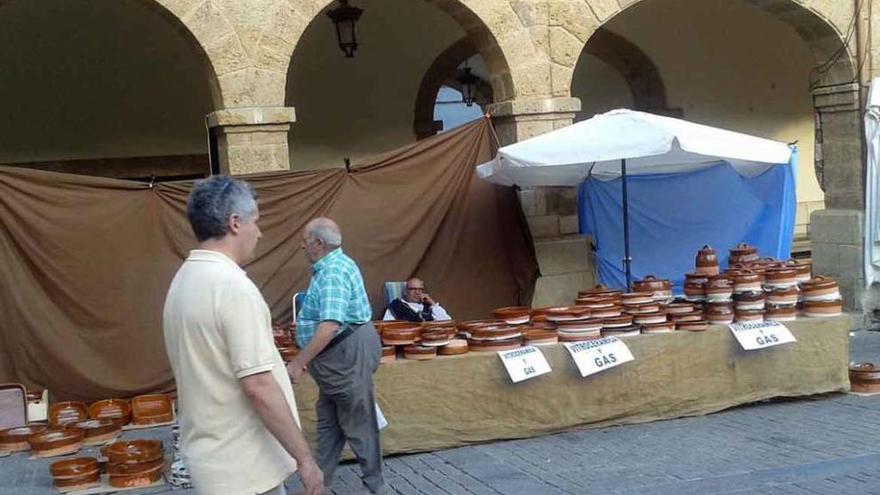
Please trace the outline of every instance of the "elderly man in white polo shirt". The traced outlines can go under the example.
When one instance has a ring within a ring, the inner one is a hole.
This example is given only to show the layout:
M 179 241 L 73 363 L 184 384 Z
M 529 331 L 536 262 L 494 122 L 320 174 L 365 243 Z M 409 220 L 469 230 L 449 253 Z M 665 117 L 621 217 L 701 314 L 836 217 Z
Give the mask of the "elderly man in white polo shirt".
M 214 176 L 195 185 L 188 201 L 187 215 L 199 244 L 190 254 L 173 279 L 166 298 L 163 316 L 165 344 L 177 384 L 182 453 L 198 495 L 230 495 L 285 494 L 283 481 L 297 470 L 307 494 L 323 494 L 323 474 L 316 464 L 300 429 L 292 388 L 285 365 L 274 345 L 270 312 L 260 292 L 240 266 L 252 257 L 261 233 L 257 225 L 259 217 L 255 194 L 247 183 L 224 176 Z

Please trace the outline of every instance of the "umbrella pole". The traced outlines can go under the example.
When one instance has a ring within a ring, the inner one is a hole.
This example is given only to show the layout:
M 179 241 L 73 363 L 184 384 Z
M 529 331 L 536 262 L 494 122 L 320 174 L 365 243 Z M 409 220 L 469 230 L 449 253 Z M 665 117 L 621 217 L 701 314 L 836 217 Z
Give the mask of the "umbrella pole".
M 628 293 L 632 288 L 632 281 L 630 247 L 629 232 L 628 209 L 627 184 L 626 163 L 626 159 L 621 159 L 621 166 L 622 194 L 623 220 L 624 242 L 624 264 L 626 276 L 626 286 Z

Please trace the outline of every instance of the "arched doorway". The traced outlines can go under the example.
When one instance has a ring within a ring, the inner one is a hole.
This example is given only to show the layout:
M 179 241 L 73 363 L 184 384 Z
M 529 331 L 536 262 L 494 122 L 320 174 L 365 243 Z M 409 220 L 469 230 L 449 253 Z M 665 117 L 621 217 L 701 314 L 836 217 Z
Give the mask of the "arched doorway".
M 10 0 L 0 4 L 0 66 L 5 77 L 0 77 L 0 164 L 13 165 L 93 175 L 134 178 L 199 176 L 208 174 L 206 116 L 219 100 L 212 70 L 203 51 L 179 21 L 152 0 L 98 0 L 74 3 L 65 0 Z
M 854 71 L 845 47 L 832 26 L 813 12 L 789 0 L 758 1 L 744 0 L 643 0 L 610 18 L 588 42 L 573 76 L 572 95 L 581 98 L 584 115 L 610 109 L 609 102 L 657 113 L 671 113 L 693 121 L 799 144 L 797 234 L 807 235 L 810 212 L 824 207 L 824 195 L 814 170 L 815 122 L 814 90 L 820 86 L 852 82 Z M 617 57 L 604 56 L 603 60 L 619 60 L 617 66 L 603 67 L 588 56 L 593 44 L 601 44 L 615 52 Z M 665 109 L 650 108 L 644 101 L 658 102 L 659 86 L 665 94 Z M 619 41 L 610 45 L 604 31 Z M 631 95 L 629 102 L 620 96 Z
M 439 89 L 445 85 L 455 90 L 455 76 L 459 66 L 468 58 L 475 67 L 480 66 L 482 97 L 484 101 L 494 78 L 496 82 L 503 79 L 506 65 L 489 32 L 463 3 L 402 0 L 362 0 L 354 3 L 365 11 L 357 25 L 359 46 L 353 58 L 345 58 L 337 45 L 334 26 L 324 13 L 337 4 L 330 2 L 314 17 L 297 42 L 288 71 L 286 105 L 296 108 L 297 121 L 290 130 L 291 169 L 302 169 L 343 166 L 346 157 L 353 161 L 404 145 L 435 132 L 433 112 Z M 471 54 L 463 58 L 447 57 L 439 69 L 433 61 L 450 52 Z M 422 82 L 431 79 L 430 89 L 426 91 Z

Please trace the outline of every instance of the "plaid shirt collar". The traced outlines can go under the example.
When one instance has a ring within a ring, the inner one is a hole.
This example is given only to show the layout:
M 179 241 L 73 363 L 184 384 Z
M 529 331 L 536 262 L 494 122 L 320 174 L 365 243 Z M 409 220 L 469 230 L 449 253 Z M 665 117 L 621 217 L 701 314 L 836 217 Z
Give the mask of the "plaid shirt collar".
M 313 274 L 315 274 L 325 267 L 331 264 L 336 259 L 343 255 L 341 246 L 328 253 L 317 261 L 312 265 L 312 270 Z

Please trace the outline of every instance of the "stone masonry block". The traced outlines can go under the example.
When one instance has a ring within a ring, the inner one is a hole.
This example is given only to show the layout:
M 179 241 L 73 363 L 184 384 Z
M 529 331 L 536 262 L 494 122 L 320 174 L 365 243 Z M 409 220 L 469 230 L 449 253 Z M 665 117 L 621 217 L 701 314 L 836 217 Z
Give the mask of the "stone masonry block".
M 551 237 L 555 237 L 559 235 L 559 225 L 558 216 L 554 215 L 546 215 L 542 216 L 527 217 L 527 219 L 532 236 L 536 239 Z
M 815 211 L 811 214 L 810 223 L 811 237 L 814 241 L 853 245 L 860 245 L 862 241 L 862 211 L 853 210 L 825 209 Z
M 579 234 L 579 220 L 577 215 L 567 215 L 565 216 L 560 216 L 559 221 L 559 228 L 562 235 Z
M 580 236 L 572 236 L 567 238 L 557 239 L 535 240 L 536 255 L 542 275 L 553 275 L 573 272 L 593 270 L 589 261 L 590 249 L 588 238 Z
M 839 245 L 838 249 L 840 273 L 848 275 L 855 278 L 862 275 L 863 268 L 863 250 L 861 246 L 845 245 Z
M 838 244 L 826 243 L 813 241 L 811 247 L 811 256 L 813 267 L 813 273 L 816 275 L 824 275 L 835 276 L 840 274 L 840 261 L 838 249 Z

